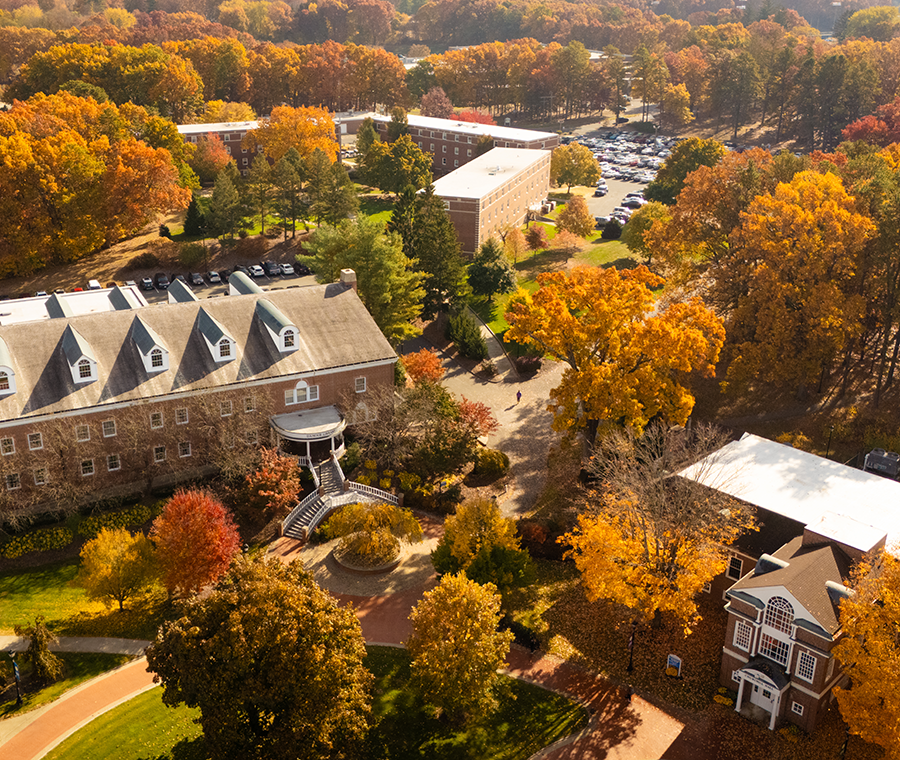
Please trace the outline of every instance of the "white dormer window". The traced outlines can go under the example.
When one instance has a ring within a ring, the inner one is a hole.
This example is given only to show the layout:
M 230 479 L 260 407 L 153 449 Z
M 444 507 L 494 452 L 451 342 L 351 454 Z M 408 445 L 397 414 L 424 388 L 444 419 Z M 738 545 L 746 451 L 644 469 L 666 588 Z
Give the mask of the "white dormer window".
M 219 355 L 220 359 L 226 359 L 232 357 L 232 347 L 230 342 L 227 338 L 223 338 L 218 345 L 219 351 Z
M 158 348 L 154 348 L 150 354 L 150 366 L 154 369 L 163 369 L 165 364 L 162 350 Z
M 294 331 L 290 329 L 284 331 L 283 336 L 283 347 L 286 349 L 295 348 L 296 339 L 295 341 L 296 336 Z
M 77 362 L 76 366 L 75 381 L 79 383 L 88 382 L 96 379 L 96 364 L 89 359 L 83 358 Z
M 10 372 L 6 370 L 0 370 L 0 394 L 15 393 L 15 384 L 14 375 Z

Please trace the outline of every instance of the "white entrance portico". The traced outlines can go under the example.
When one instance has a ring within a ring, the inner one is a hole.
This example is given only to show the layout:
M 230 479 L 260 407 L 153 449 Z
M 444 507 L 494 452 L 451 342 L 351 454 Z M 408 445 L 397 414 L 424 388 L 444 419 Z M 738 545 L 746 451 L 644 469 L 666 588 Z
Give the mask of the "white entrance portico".
M 280 439 L 280 448 L 286 453 L 297 456 L 300 460 L 301 465 L 310 466 L 327 460 L 333 451 L 339 458 L 344 452 L 343 432 L 346 426 L 346 421 L 335 406 L 328 406 L 319 408 L 277 415 L 271 419 L 271 426 Z
M 780 666 L 758 657 L 752 660 L 743 668 L 737 671 L 736 675 L 740 681 L 735 707 L 736 711 L 740 712 L 745 700 L 770 713 L 769 729 L 773 730 L 780 711 L 782 699 L 790 681 Z

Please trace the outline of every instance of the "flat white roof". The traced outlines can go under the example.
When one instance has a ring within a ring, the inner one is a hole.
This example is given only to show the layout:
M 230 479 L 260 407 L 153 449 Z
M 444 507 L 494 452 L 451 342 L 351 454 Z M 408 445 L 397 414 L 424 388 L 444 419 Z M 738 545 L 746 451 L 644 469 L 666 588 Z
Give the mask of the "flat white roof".
M 0 326 L 26 322 L 30 322 L 50 319 L 51 315 L 46 305 L 52 296 L 37 296 L 35 297 L 0 301 Z M 112 291 L 111 287 L 98 290 L 88 290 L 59 294 L 55 297 L 65 302 L 72 316 L 94 313 L 116 311 L 115 307 L 109 296 Z M 125 293 L 133 308 L 140 308 L 148 305 L 139 288 L 121 285 L 118 289 Z
M 442 197 L 453 198 L 479 199 L 492 192 L 523 171 L 544 159 L 549 155 L 547 151 L 538 149 L 495 148 L 467 163 L 450 173 L 434 181 L 435 194 Z
M 490 135 L 496 139 L 505 140 L 520 140 L 525 141 L 544 140 L 557 137 L 556 133 L 539 131 L 496 125 L 491 125 L 467 122 L 451 119 L 446 119 L 409 114 L 407 118 L 407 125 L 431 130 L 467 134 L 474 137 Z M 377 122 L 391 122 L 390 116 L 375 114 L 371 114 L 371 118 Z
M 207 123 L 178 125 L 177 127 L 179 134 L 204 134 L 214 132 L 247 131 L 257 129 L 259 125 L 259 121 L 245 121 L 243 122 Z
M 896 554 L 900 548 L 900 483 L 860 470 L 754 435 L 745 433 L 739 441 L 733 442 L 681 472 L 681 476 L 707 485 L 753 505 L 801 522 L 815 532 L 862 551 L 870 550 L 882 536 L 887 535 L 887 548 Z

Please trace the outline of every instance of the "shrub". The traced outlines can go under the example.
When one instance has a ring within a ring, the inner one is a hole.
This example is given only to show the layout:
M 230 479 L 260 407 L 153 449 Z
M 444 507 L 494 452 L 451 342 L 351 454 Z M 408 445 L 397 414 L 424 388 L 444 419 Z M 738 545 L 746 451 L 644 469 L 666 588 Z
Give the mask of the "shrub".
M 540 641 L 537 635 L 532 629 L 525 625 L 514 620 L 507 614 L 502 617 L 500 621 L 500 628 L 511 631 L 514 636 L 514 642 L 519 645 L 530 650 L 532 652 L 540 648 Z
M 525 356 L 516 359 L 516 366 L 518 371 L 522 374 L 534 374 L 542 367 L 542 358 L 535 356 Z
M 447 325 L 447 337 L 453 341 L 462 356 L 479 361 L 488 357 L 487 347 L 479 326 L 473 318 L 465 310 L 458 314 L 449 318 Z
M 171 234 L 170 230 L 168 226 L 164 224 L 159 224 L 159 236 L 165 238 L 171 239 Z
M 495 479 L 501 477 L 508 471 L 510 463 L 507 455 L 500 450 L 487 448 L 482 448 L 477 451 L 475 465 L 473 470 L 473 474 L 479 477 L 491 478 Z
M 207 251 L 205 247 L 202 243 L 189 243 L 180 246 L 178 253 L 179 262 L 184 266 L 188 268 L 193 268 L 205 261 L 207 257 Z
M 5 544 L 0 552 L 4 558 L 14 559 L 30 552 L 42 552 L 63 549 L 73 542 L 73 535 L 71 531 L 65 528 L 52 528 L 32 531 L 22 536 L 16 537 Z
M 620 239 L 622 231 L 622 226 L 617 219 L 611 219 L 604 227 L 601 237 L 603 239 Z
M 160 258 L 155 254 L 149 251 L 140 254 L 134 257 L 129 261 L 128 266 L 129 269 L 142 269 L 158 267 L 160 264 Z
M 355 442 L 346 447 L 344 456 L 340 460 L 341 467 L 345 474 L 351 473 L 359 466 L 361 458 L 361 449 L 359 443 Z
M 151 507 L 139 505 L 128 509 L 91 516 L 82 520 L 77 529 L 79 535 L 89 539 L 94 538 L 103 528 L 112 529 L 127 528 L 133 526 L 140 526 L 154 516 Z
M 345 505 L 330 520 L 332 532 L 343 539 L 339 548 L 341 553 L 355 564 L 377 566 L 390 561 L 399 554 L 399 540 L 417 542 L 423 540 L 421 527 L 410 510 L 384 503 L 358 503 Z
M 497 369 L 495 364 L 489 359 L 485 359 L 481 365 L 480 371 L 488 377 L 493 377 L 497 375 Z

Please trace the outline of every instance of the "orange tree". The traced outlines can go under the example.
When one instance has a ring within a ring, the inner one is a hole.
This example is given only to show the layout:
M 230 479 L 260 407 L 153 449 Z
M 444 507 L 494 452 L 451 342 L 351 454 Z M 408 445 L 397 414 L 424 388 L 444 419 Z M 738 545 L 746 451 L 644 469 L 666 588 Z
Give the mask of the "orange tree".
M 403 355 L 401 359 L 405 370 L 414 383 L 424 381 L 439 383 L 445 373 L 439 357 L 435 351 L 424 348 L 417 352 Z
M 279 514 L 286 514 L 297 504 L 298 496 L 301 490 L 300 468 L 295 457 L 280 454 L 277 449 L 262 447 L 260 451 L 260 462 L 257 468 L 244 476 L 244 480 L 234 492 L 235 499 L 240 505 L 239 509 L 253 520 L 260 518 L 267 520 Z
M 257 129 L 250 131 L 244 136 L 243 147 L 250 147 L 261 145 L 265 156 L 276 163 L 292 148 L 296 149 L 302 158 L 310 156 L 316 148 L 321 149 L 332 163 L 337 157 L 337 146 L 334 123 L 330 114 L 326 109 L 314 107 L 298 107 L 280 106 L 272 109 L 270 117 L 262 121 Z
M 529 345 L 567 365 L 561 384 L 550 392 L 555 429 L 570 430 L 590 424 L 624 425 L 639 431 L 654 417 L 659 416 L 677 424 L 686 422 L 695 401 L 685 384 L 690 372 L 712 373 L 725 337 L 722 321 L 697 299 L 663 306 L 657 303 L 650 288 L 660 286 L 664 281 L 642 266 L 630 271 L 577 267 L 568 274 L 560 272 L 543 273 L 538 276 L 539 290 L 533 294 L 520 290 L 511 300 L 505 317 L 511 326 L 505 338 Z

